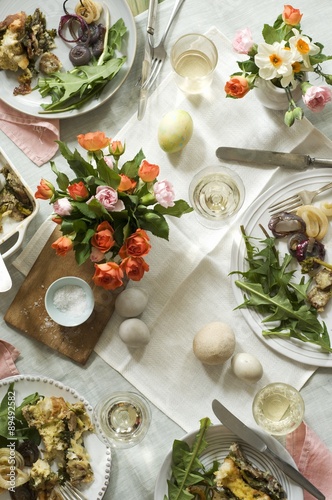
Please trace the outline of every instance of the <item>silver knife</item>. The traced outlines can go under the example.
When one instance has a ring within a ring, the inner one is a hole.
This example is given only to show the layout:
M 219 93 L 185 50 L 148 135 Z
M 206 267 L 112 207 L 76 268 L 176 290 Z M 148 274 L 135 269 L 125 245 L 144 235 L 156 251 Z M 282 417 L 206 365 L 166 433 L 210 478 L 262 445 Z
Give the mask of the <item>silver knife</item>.
M 144 116 L 146 108 L 148 95 L 148 89 L 146 89 L 144 85 L 150 75 L 151 69 L 151 65 L 153 54 L 153 46 L 152 39 L 154 32 L 158 2 L 158 0 L 149 0 L 148 16 L 146 32 L 146 37 L 144 53 L 144 57 L 142 65 L 142 74 L 140 83 L 141 87 L 139 96 L 138 109 L 138 119 L 141 120 Z
M 309 167 L 332 167 L 332 159 L 325 159 L 312 157 L 309 155 L 293 153 L 289 153 L 269 151 L 265 150 L 245 149 L 230 147 L 219 147 L 216 151 L 216 155 L 219 159 L 226 160 L 237 161 L 267 165 L 274 165 L 282 167 L 298 169 L 303 170 Z
M 212 405 L 213 410 L 218 419 L 230 430 L 244 441 L 260 452 L 274 461 L 283 472 L 317 499 L 320 500 L 325 500 L 325 496 L 308 480 L 296 469 L 291 465 L 282 459 L 271 450 L 268 447 L 264 441 L 256 432 L 249 428 L 227 409 L 217 400 L 213 400 Z

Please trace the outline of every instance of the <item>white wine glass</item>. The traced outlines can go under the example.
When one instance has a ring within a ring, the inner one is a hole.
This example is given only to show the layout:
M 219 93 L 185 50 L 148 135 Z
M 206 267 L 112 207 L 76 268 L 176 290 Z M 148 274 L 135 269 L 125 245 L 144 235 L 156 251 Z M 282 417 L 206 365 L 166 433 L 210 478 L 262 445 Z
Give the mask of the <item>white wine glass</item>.
M 245 189 L 242 181 L 236 172 L 227 167 L 219 166 L 212 166 L 203 169 L 194 176 L 189 187 L 189 199 L 200 223 L 205 226 L 212 229 L 222 228 L 241 207 L 243 203 L 245 195 Z
M 133 392 L 128 391 L 124 392 L 116 392 L 97 404 L 94 410 L 94 419 L 97 431 L 102 440 L 107 439 L 109 445 L 114 448 L 128 448 L 136 445 L 142 441 L 146 434 L 150 425 L 151 419 L 151 411 L 148 402 L 143 396 Z

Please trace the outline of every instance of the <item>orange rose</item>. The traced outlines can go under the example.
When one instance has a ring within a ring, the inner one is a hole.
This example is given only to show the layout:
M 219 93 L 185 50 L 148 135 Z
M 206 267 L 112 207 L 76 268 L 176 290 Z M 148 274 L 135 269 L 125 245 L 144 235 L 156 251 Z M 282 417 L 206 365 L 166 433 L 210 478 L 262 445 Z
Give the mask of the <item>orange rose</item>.
M 91 239 L 91 245 L 99 250 L 100 252 L 105 253 L 111 249 L 115 245 L 115 241 L 113 237 L 114 230 L 110 224 L 106 220 L 97 226 L 96 232 Z
M 44 200 L 51 199 L 53 195 L 55 190 L 53 185 L 48 181 L 44 179 L 41 179 L 40 183 L 37 187 L 37 190 L 35 194 L 35 198 L 39 198 Z
M 123 270 L 129 279 L 136 281 L 140 281 L 144 275 L 145 272 L 149 271 L 149 266 L 142 257 L 127 257 L 121 262 L 120 266 Z
M 233 76 L 226 84 L 224 89 L 227 95 L 227 97 L 237 98 L 241 98 L 245 96 L 250 90 L 250 86 L 248 81 L 245 77 L 239 76 Z
M 295 26 L 299 24 L 301 20 L 303 14 L 301 14 L 300 10 L 294 8 L 290 5 L 284 5 L 284 9 L 282 14 L 282 18 L 286 25 Z
M 81 201 L 85 199 L 89 196 L 89 193 L 83 181 L 78 181 L 80 182 L 69 185 L 67 189 L 69 193 L 69 194 L 74 200 Z
M 123 259 L 129 256 L 136 257 L 142 257 L 148 254 L 151 248 L 151 244 L 149 242 L 149 238 L 146 232 L 142 229 L 137 229 L 133 234 L 126 239 L 124 243 L 119 252 L 120 257 Z
M 143 160 L 138 170 L 138 174 L 141 179 L 145 182 L 151 182 L 156 179 L 156 178 L 159 174 L 160 169 L 158 165 L 152 164 L 148 162 L 145 160 Z
M 77 137 L 79 144 L 85 149 L 92 152 L 100 150 L 106 147 L 111 143 L 111 139 L 106 137 L 104 132 L 97 131 L 95 132 L 90 132 L 86 134 L 79 134 Z
M 60 216 L 56 215 L 55 214 L 52 218 L 52 221 L 57 224 L 61 224 L 62 222 L 62 218 Z
M 95 285 L 100 286 L 107 290 L 113 290 L 123 285 L 123 281 L 122 280 L 123 276 L 123 272 L 119 265 L 113 262 L 109 262 L 102 264 L 95 264 L 95 273 L 92 279 L 93 279 Z
M 73 244 L 71 239 L 65 236 L 61 236 L 50 246 L 54 249 L 55 249 L 57 255 L 61 256 L 65 256 L 73 247 Z
M 137 183 L 136 181 L 123 174 L 120 174 L 121 180 L 117 190 L 122 192 L 125 191 L 130 191 L 134 189 Z

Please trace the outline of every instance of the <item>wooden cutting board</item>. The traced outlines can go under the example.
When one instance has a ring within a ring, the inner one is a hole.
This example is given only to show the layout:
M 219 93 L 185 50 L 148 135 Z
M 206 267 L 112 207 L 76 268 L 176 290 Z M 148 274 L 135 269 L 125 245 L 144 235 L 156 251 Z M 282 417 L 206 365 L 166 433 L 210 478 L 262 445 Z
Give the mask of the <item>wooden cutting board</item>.
M 113 312 L 116 297 L 126 286 L 120 288 L 113 292 L 107 291 L 100 287 L 95 286 L 92 280 L 94 269 L 93 263 L 89 261 L 78 267 L 75 259 L 74 252 L 69 252 L 65 257 L 57 256 L 55 250 L 51 248 L 51 244 L 61 235 L 60 231 L 56 228 L 38 257 L 6 313 L 4 319 L 11 326 L 28 336 L 42 342 L 53 349 L 81 364 L 85 364 L 94 348 Z M 44 299 L 47 289 L 54 280 L 65 276 L 77 276 L 88 282 L 94 292 L 95 304 L 93 312 L 89 319 L 81 325 L 74 327 L 65 327 L 57 324 L 48 316 L 44 304 Z

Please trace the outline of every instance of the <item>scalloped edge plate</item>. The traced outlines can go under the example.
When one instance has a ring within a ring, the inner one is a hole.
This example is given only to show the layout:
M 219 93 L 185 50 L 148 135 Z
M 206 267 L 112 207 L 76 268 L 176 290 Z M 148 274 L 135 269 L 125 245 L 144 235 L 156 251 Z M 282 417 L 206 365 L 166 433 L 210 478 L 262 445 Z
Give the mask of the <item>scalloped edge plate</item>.
M 45 396 L 63 397 L 67 401 L 74 403 L 78 401 L 83 402 L 92 421 L 93 417 L 93 409 L 86 399 L 82 396 L 74 389 L 56 380 L 47 377 L 35 375 L 17 375 L 0 380 L 0 402 L 6 394 L 10 382 L 14 382 L 15 396 L 17 403 L 20 404 L 25 397 L 35 392 Z M 90 433 L 85 436 L 84 442 L 91 459 L 91 463 L 95 478 L 93 483 L 83 489 L 82 492 L 91 500 L 101 500 L 105 493 L 110 479 L 111 463 L 111 449 L 105 444 L 98 438 L 96 433 Z M 5 492 L 1 495 L 1 500 L 10 500 L 9 493 Z M 101 432 L 99 428 L 97 432 Z

